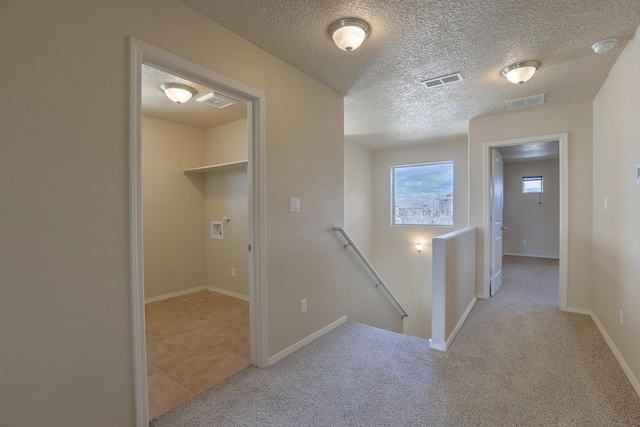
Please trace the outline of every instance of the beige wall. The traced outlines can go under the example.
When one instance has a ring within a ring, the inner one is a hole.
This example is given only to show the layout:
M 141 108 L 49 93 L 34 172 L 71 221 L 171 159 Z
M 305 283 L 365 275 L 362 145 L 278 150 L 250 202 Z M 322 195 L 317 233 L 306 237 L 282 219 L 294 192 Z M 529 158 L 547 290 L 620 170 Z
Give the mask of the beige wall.
M 247 119 L 241 120 L 206 130 L 199 129 L 144 116 L 142 122 L 142 168 L 145 278 L 145 298 L 152 298 L 207 285 L 249 297 L 248 260 L 247 250 L 248 226 L 247 174 L 245 169 L 204 174 L 183 174 L 182 170 L 209 164 L 247 160 Z M 225 215 L 234 220 L 224 223 L 224 240 L 211 239 L 210 221 L 222 221 Z M 211 160 L 205 162 L 205 151 Z M 230 272 L 235 268 L 235 278 Z
M 114 0 L 101 3 L 71 0 L 63 2 L 2 2 L 0 17 L 0 40 L 0 57 L 4 58 L 0 85 L 3 140 L 0 158 L 0 287 L 0 358 L 4 367 L 0 372 L 0 425 L 97 426 L 130 426 L 134 424 L 133 365 L 129 247 L 128 36 L 132 36 L 264 92 L 267 100 L 266 131 L 267 272 L 269 353 L 274 354 L 335 321 L 346 313 L 343 287 L 355 273 L 329 228 L 343 222 L 343 97 L 201 16 L 176 0 Z M 301 197 L 301 214 L 288 213 L 288 197 Z M 300 315 L 300 298 L 308 298 L 309 312 Z
M 374 151 L 373 159 L 373 264 L 411 316 L 404 320 L 404 333 L 427 339 L 431 336 L 431 261 L 431 238 L 468 226 L 468 206 L 467 143 L 466 139 L 450 141 L 444 141 L 403 148 Z M 391 170 L 392 166 L 443 161 L 454 161 L 454 227 L 391 226 Z M 426 244 L 421 253 L 417 253 L 415 245 L 418 241 Z
M 206 207 L 205 236 L 206 246 L 207 286 L 214 287 L 249 297 L 249 278 L 247 245 L 249 241 L 248 230 L 248 192 L 247 171 L 243 169 L 211 173 L 206 175 L 205 203 Z M 248 137 L 246 118 L 206 130 L 206 164 L 216 164 L 247 160 Z M 210 221 L 222 221 L 224 232 L 224 239 L 211 239 Z M 231 217 L 230 221 L 223 221 L 224 216 Z M 232 276 L 231 268 L 235 269 L 235 277 Z
M 637 31 L 613 68 L 594 102 L 594 135 L 593 184 L 594 188 L 593 207 L 593 256 L 591 260 L 593 277 L 594 301 L 593 310 L 629 367 L 636 379 L 636 390 L 640 393 L 637 382 L 640 377 L 640 262 L 640 185 L 635 184 L 636 165 L 640 163 L 640 85 L 636 72 L 640 67 L 640 42 Z M 619 311 L 624 311 L 624 327 L 619 324 Z M 608 198 L 608 210 L 604 209 L 604 197 Z
M 504 163 L 504 204 L 503 223 L 508 227 L 503 234 L 503 253 L 508 254 L 554 258 L 559 258 L 559 163 L 557 159 L 548 160 Z M 522 176 L 539 176 L 543 176 L 543 193 L 522 194 Z M 522 244 L 525 239 L 527 244 Z
M 345 140 L 344 153 L 344 176 L 345 188 L 344 227 L 364 254 L 370 259 L 372 254 L 372 241 L 373 233 L 372 226 L 373 216 L 372 209 L 373 205 L 372 166 L 372 151 L 356 142 Z
M 369 261 L 373 262 L 373 232 L 372 228 L 373 214 L 373 191 L 372 178 L 373 156 L 372 151 L 356 142 L 345 140 L 344 151 L 344 205 L 344 225 L 345 229 Z M 347 304 L 347 313 L 349 320 L 355 321 L 395 332 L 402 333 L 403 327 L 403 321 L 399 310 L 381 287 L 376 287 L 376 281 L 356 256 L 351 249 L 347 248 L 343 252 L 350 263 L 359 268 L 360 274 L 346 286 Z M 372 265 L 377 271 L 377 265 Z
M 469 174 L 470 226 L 478 227 L 477 244 L 477 270 L 476 279 L 478 296 L 482 295 L 483 259 L 490 254 L 483 254 L 483 241 L 485 237 L 483 218 L 483 193 L 483 144 L 489 142 L 568 132 L 568 218 L 569 228 L 568 249 L 569 253 L 568 266 L 568 307 L 590 309 L 592 305 L 592 298 L 590 290 L 590 275 L 587 267 L 591 259 L 592 164 L 592 133 L 593 113 L 592 102 L 552 108 L 542 109 L 473 120 L 469 121 Z
M 445 350 L 451 342 L 453 333 L 472 303 L 475 299 L 475 228 L 465 228 L 444 235 L 438 236 L 432 240 L 433 260 L 432 282 L 433 286 L 433 297 L 431 345 L 441 350 Z
M 205 164 L 216 164 L 240 161 L 246 161 L 248 157 L 248 124 L 246 118 L 205 130 Z
M 186 175 L 181 172 L 185 169 L 200 166 L 204 152 L 204 130 L 143 116 L 142 121 L 142 172 L 144 251 L 145 298 L 155 297 L 206 285 L 205 270 L 205 249 L 202 239 L 202 224 L 204 220 L 204 177 L 200 175 Z

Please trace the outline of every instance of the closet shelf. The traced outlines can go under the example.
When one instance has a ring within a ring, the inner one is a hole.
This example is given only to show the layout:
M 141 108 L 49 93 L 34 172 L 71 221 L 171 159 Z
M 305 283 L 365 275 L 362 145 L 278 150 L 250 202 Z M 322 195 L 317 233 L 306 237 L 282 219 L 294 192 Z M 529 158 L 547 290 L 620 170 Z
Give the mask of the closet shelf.
M 231 170 L 242 169 L 246 170 L 248 163 L 247 161 L 238 161 L 234 162 L 219 164 L 209 165 L 195 168 L 187 169 L 183 170 L 183 173 L 198 173 L 203 174 L 215 172 L 219 172 Z

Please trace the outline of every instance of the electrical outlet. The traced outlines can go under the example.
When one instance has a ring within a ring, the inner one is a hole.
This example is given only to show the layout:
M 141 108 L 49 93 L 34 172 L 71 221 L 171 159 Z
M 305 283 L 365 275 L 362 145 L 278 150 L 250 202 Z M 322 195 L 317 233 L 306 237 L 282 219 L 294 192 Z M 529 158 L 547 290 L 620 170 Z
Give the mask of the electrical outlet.
M 305 313 L 307 310 L 307 300 L 306 298 L 301 300 L 301 313 Z
M 622 310 L 620 310 L 619 317 L 620 326 L 623 327 L 624 325 L 624 314 Z
M 236 277 L 236 270 L 235 268 L 231 268 L 231 277 Z

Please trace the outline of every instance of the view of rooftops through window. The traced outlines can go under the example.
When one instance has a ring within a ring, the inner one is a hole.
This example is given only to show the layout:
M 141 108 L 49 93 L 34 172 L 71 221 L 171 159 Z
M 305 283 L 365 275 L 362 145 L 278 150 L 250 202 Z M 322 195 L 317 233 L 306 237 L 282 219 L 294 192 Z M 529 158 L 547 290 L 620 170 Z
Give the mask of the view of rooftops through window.
M 394 212 L 392 225 L 401 225 L 444 226 L 453 226 L 453 162 L 445 162 L 406 166 L 398 166 L 393 168 L 393 202 Z

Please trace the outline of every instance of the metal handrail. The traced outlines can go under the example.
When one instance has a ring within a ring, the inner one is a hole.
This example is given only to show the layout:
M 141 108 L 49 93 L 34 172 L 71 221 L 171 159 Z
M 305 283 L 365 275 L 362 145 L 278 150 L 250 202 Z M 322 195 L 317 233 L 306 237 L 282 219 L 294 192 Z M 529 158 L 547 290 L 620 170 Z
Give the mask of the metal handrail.
M 381 286 L 392 300 L 398 307 L 402 313 L 402 318 L 410 317 L 409 315 L 398 300 L 379 275 L 374 268 L 349 235 L 343 227 L 339 226 L 334 226 L 334 230 L 340 233 L 347 242 L 344 248 L 351 247 L 373 276 L 377 282 L 376 287 Z

